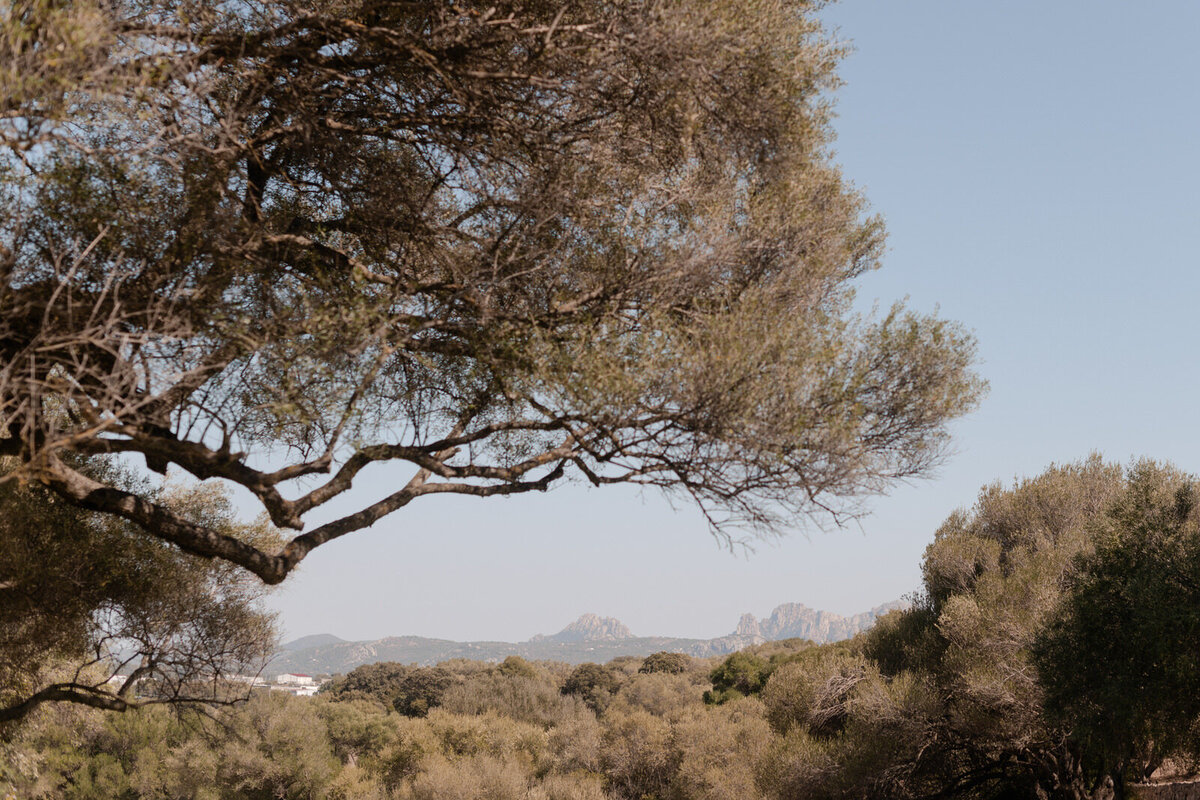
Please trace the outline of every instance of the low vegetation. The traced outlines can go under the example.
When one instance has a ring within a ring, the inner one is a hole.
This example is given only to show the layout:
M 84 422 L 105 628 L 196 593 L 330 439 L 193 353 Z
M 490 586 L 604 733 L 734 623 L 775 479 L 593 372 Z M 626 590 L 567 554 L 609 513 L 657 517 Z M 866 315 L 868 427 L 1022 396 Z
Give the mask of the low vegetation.
M 510 658 L 499 664 L 454 660 L 431 668 L 380 663 L 357 668 L 309 699 L 265 691 L 215 717 L 157 705 L 115 715 L 70 704 L 50 704 L 5 730 L 0 745 L 0 791 L 24 798 L 282 798 L 338 800 L 718 800 L 816 798 L 1085 798 L 1129 796 L 1127 786 L 1166 764 L 1186 773 L 1200 752 L 1197 735 L 1200 658 L 1180 643 L 1197 640 L 1200 524 L 1195 478 L 1148 461 L 1123 469 L 1095 458 L 1004 487 L 985 487 L 973 509 L 955 513 L 942 525 L 924 555 L 924 587 L 906 611 L 893 612 L 852 641 L 820 646 L 799 639 L 770 643 L 707 661 L 669 653 L 575 666 Z

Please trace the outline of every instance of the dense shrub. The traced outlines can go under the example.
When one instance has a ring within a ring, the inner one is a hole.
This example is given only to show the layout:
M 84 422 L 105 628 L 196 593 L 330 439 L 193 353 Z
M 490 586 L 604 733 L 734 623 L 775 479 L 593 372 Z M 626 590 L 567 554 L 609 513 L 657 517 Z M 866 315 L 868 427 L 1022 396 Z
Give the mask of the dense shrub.
M 589 713 L 567 720 L 550 731 L 548 737 L 548 746 L 554 772 L 566 774 L 580 773 L 591 774 L 599 774 L 602 769 L 600 757 L 603 726 L 593 713 Z
M 684 653 L 678 653 L 661 651 L 648 656 L 644 659 L 638 671 L 642 673 L 666 673 L 677 674 L 686 672 L 690 667 L 692 659 Z
M 347 701 L 325 701 L 314 703 L 315 710 L 324 723 L 330 744 L 335 754 L 343 763 L 350 764 L 376 763 L 386 749 L 396 741 L 398 735 L 393 716 L 374 703 L 358 699 Z
M 455 761 L 439 758 L 432 760 L 422 772 L 398 794 L 398 800 L 516 800 L 527 800 L 532 777 L 520 764 L 502 760 L 488 754 L 476 754 Z
M 538 788 L 542 794 L 531 793 L 529 800 L 590 800 L 610 800 L 610 796 L 604 791 L 603 779 L 598 774 L 577 772 L 569 774 L 552 774 L 545 777 Z
M 401 681 L 408 675 L 412 668 L 401 664 L 390 662 L 381 662 L 357 667 L 345 675 L 330 682 L 321 688 L 321 693 L 339 700 L 362 698 L 373 699 L 389 707 L 399 688 Z
M 1083 767 L 1095 778 L 1113 764 L 1127 764 L 1126 777 L 1142 779 L 1169 758 L 1180 766 L 1200 756 L 1200 656 L 1195 643 L 1200 641 L 1200 483 L 1193 476 L 1145 461 L 1132 467 L 1126 488 L 1095 527 L 1096 551 L 1081 558 L 1056 616 L 1042 630 L 1033 648 L 1050 715 L 1070 728 L 1087 756 Z
M 561 689 L 562 693 L 579 697 L 587 706 L 598 713 L 604 710 L 611 700 L 612 695 L 620 687 L 620 680 L 614 670 L 608 667 L 593 663 L 584 663 L 575 668 L 565 681 Z
M 628 800 L 641 800 L 645 798 L 665 798 L 680 761 L 680 755 L 674 747 L 671 727 L 667 722 L 644 711 L 622 712 L 616 711 L 606 717 L 601 742 L 601 765 L 610 791 L 618 797 Z
M 491 711 L 519 721 L 550 727 L 580 713 L 591 713 L 581 698 L 573 694 L 563 694 L 550 680 L 514 674 L 497 673 L 481 673 L 449 688 L 442 697 L 442 707 L 452 713 L 476 715 Z
M 666 673 L 636 674 L 616 692 L 609 706 L 610 710 L 620 709 L 624 711 L 643 710 L 661 718 L 673 719 L 685 709 L 700 702 L 704 691 L 686 675 Z
M 537 671 L 529 662 L 519 656 L 512 655 L 505 658 L 503 662 L 497 667 L 497 671 L 501 674 L 510 677 L 533 678 L 537 678 Z
M 793 726 L 801 725 L 814 735 L 830 735 L 841 731 L 848 716 L 857 686 L 876 669 L 864 659 L 838 647 L 816 649 L 806 658 L 786 663 L 774 671 L 764 685 L 761 695 L 767 720 L 775 731 L 781 734 L 787 733 Z
M 765 684 L 771 672 L 771 666 L 765 659 L 742 650 L 729 656 L 710 673 L 712 689 L 704 693 L 703 698 L 706 703 L 717 704 L 759 693 Z
M 413 668 L 399 680 L 392 703 L 396 711 L 403 715 L 413 717 L 423 717 L 432 709 L 440 705 L 444 694 L 455 682 L 457 677 L 441 666 L 428 668 Z
M 757 768 L 769 749 L 773 733 L 762 717 L 761 704 L 756 699 L 748 698 L 718 706 L 706 706 L 694 703 L 683 711 L 673 725 L 672 744 L 678 754 L 679 764 L 673 779 L 671 797 L 675 800 L 752 800 L 762 796 L 756 781 Z

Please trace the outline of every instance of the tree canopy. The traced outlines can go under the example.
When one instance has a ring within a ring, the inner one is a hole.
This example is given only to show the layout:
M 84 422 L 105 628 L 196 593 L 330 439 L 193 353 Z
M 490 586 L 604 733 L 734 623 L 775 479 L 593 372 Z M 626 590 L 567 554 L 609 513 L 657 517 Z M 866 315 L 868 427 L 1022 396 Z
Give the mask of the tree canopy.
M 695 500 L 718 532 L 773 530 L 798 515 L 855 514 L 860 497 L 931 469 L 944 453 L 948 421 L 972 408 L 983 386 L 971 370 L 973 340 L 955 324 L 897 307 L 877 318 L 852 311 L 854 280 L 880 263 L 883 227 L 830 160 L 830 100 L 840 48 L 823 35 L 810 2 L 382 2 L 378 0 L 213 2 L 209 0 L 23 1 L 7 5 L 0 30 L 0 454 L 14 459 L 6 480 L 32 481 L 78 509 L 119 517 L 139 534 L 279 583 L 313 548 L 370 525 L 426 494 L 493 496 L 545 490 L 565 480 L 651 485 Z M 296 533 L 272 548 L 175 510 L 150 491 L 79 468 L 81 458 L 135 456 L 160 473 L 173 464 L 199 482 L 232 482 L 257 499 L 275 527 Z M 363 469 L 382 463 L 401 470 L 392 493 L 307 530 L 306 516 L 348 490 Z
M 1194 767 L 1200 754 L 1200 655 L 1193 644 L 1200 635 L 1200 535 L 1196 478 L 1147 461 L 1133 467 L 1125 490 L 1097 526 L 1095 551 L 1082 559 L 1057 615 L 1040 635 L 1034 651 L 1050 715 L 1068 727 L 1087 755 L 1084 766 L 1091 775 L 1143 778 L 1168 759 Z

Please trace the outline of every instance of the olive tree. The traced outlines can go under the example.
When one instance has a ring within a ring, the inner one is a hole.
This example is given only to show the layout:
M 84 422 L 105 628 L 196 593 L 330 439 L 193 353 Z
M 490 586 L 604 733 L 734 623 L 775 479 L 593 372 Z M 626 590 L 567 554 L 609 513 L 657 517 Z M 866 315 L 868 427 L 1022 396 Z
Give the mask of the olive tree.
M 1132 468 L 1126 488 L 1097 526 L 1095 551 L 1082 559 L 1054 618 L 1041 633 L 1034 652 L 1050 715 L 1068 727 L 1085 754 L 1084 768 L 1095 780 L 1109 776 L 1120 794 L 1126 780 L 1144 780 L 1169 757 L 1178 766 L 1195 766 L 1200 755 L 1200 659 L 1193 644 L 1200 635 L 1200 524 L 1195 477 L 1145 461 Z
M 19 0 L 0 13 L 0 453 L 16 461 L 8 479 L 37 483 L 72 506 L 121 518 L 146 537 L 280 583 L 314 548 L 372 524 L 419 498 L 440 493 L 484 497 L 545 490 L 566 480 L 656 487 L 695 500 L 719 534 L 772 531 L 796 518 L 854 515 L 864 496 L 932 469 L 944 453 L 948 421 L 972 408 L 983 386 L 971 370 L 973 340 L 955 324 L 900 308 L 866 317 L 852 311 L 855 279 L 879 265 L 883 228 L 830 160 L 830 96 L 840 49 L 821 33 L 814 3 L 801 0 L 430 2 L 259 0 Z M 250 492 L 277 528 L 294 532 L 277 547 L 265 547 L 174 511 L 151 494 L 77 469 L 77 459 L 116 454 Z M 310 528 L 305 518 L 347 491 L 371 465 L 399 470 L 392 493 Z
M 685 653 L 658 651 L 644 658 L 638 670 L 639 673 L 658 673 L 679 674 L 687 672 L 691 665 L 691 658 Z

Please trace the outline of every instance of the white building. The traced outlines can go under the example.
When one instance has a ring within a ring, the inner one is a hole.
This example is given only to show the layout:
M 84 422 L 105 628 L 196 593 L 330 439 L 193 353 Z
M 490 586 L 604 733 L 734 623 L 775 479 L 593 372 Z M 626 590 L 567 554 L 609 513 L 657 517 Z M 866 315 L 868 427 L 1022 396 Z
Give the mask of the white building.
M 318 684 L 312 676 L 304 674 L 286 673 L 276 676 L 275 684 L 291 686 L 314 686 Z

